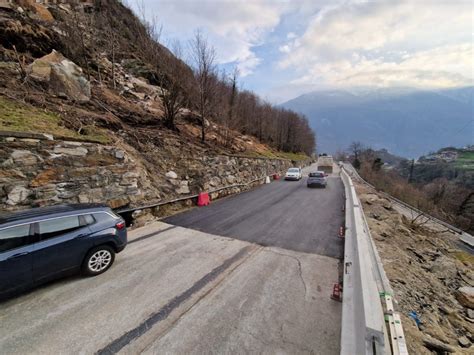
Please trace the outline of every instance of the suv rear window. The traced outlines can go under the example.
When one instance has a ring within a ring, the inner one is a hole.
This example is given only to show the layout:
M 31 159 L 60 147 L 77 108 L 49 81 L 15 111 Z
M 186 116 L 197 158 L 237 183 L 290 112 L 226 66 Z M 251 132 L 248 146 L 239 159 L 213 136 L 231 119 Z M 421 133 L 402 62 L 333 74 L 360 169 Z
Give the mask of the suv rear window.
M 80 220 L 80 224 L 84 226 L 94 224 L 95 222 L 95 220 L 93 216 L 89 214 L 85 215 L 83 215 L 79 216 Z
M 67 217 L 56 218 L 50 220 L 42 221 L 38 223 L 41 240 L 52 238 L 66 233 L 73 231 L 82 227 L 78 216 L 69 216 Z
M 322 173 L 310 173 L 309 176 L 312 177 L 324 177 L 326 176 Z
M 109 222 L 116 223 L 118 219 L 120 219 L 121 218 L 113 213 L 101 212 L 96 212 L 98 213 L 94 213 L 93 215 L 96 220 L 100 222 L 108 221 Z
M 23 225 L 17 226 L 0 230 L 0 252 L 2 252 L 18 248 L 22 246 L 28 245 L 30 229 L 30 224 Z

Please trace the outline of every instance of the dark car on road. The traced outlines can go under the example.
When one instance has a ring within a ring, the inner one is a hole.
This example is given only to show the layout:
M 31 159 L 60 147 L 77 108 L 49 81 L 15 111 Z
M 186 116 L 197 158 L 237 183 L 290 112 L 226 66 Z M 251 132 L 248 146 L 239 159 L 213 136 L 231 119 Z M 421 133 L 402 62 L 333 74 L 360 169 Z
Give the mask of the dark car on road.
M 326 173 L 322 171 L 317 171 L 315 172 L 310 172 L 308 176 L 307 183 L 307 187 L 324 187 L 324 189 L 327 185 L 327 182 Z
M 113 264 L 116 254 L 123 250 L 128 242 L 125 221 L 106 206 L 94 204 L 77 204 L 35 208 L 24 211 L 0 214 L 0 299 L 7 297 L 18 292 L 63 276 L 81 271 L 86 275 L 93 276 L 103 273 Z

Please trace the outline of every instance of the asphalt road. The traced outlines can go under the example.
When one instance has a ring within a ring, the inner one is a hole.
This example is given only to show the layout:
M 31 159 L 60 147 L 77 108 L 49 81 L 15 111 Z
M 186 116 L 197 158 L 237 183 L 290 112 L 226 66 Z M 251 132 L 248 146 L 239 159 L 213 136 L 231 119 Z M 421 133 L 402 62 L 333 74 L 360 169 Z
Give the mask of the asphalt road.
M 341 303 L 330 299 L 333 284 L 338 281 L 339 260 L 340 246 L 337 231 L 341 221 L 342 192 L 338 178 L 331 178 L 328 190 L 307 190 L 303 182 L 276 182 L 243 194 L 215 202 L 208 208 L 196 209 L 172 218 L 177 219 L 192 216 L 199 222 L 204 213 L 208 224 L 216 224 L 215 234 L 158 222 L 130 231 L 128 247 L 117 256 L 115 264 L 104 274 L 90 278 L 76 276 L 50 283 L 0 304 L 0 354 L 11 354 L 138 354 L 221 354 L 225 353 L 336 354 L 340 353 Z M 216 235 L 225 233 L 226 225 L 232 238 Z M 213 223 L 213 211 L 221 218 Z M 294 208 L 285 212 L 285 206 Z M 206 224 L 198 228 L 209 228 Z M 243 201 L 252 205 L 242 205 Z
M 342 209 L 344 202 L 342 180 L 337 176 L 328 176 L 328 186 L 324 188 L 306 188 L 306 176 L 300 181 L 276 181 L 241 194 L 213 202 L 208 206 L 191 210 L 165 219 L 166 223 L 177 225 L 202 231 L 207 233 L 235 238 L 255 243 L 264 246 L 274 246 L 286 249 L 322 255 L 339 258 L 343 258 L 343 241 L 338 237 L 339 229 L 343 224 L 343 214 Z M 305 176 L 310 170 L 316 170 L 315 166 L 304 169 Z

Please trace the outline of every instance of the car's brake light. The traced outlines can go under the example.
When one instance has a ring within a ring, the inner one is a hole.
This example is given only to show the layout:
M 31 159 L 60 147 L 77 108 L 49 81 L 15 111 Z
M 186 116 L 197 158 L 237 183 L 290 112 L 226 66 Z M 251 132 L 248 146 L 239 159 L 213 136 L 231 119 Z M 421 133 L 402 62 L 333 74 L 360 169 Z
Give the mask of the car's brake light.
M 122 222 L 117 223 L 115 226 L 117 230 L 121 230 L 122 229 L 126 227 L 124 226 L 126 226 L 124 221 L 120 221 Z

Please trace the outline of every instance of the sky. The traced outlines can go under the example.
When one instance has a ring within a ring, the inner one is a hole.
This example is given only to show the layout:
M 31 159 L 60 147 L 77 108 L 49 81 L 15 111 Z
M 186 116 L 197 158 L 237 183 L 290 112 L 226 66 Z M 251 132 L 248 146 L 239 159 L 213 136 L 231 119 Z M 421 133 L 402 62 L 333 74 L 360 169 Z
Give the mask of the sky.
M 254 91 L 271 103 L 280 103 L 313 90 L 348 88 L 356 86 L 373 87 L 413 87 L 427 89 L 459 87 L 473 85 L 474 75 L 474 0 L 460 1 L 413 0 L 409 1 L 381 0 L 377 1 L 295 0 L 129 0 L 128 4 L 141 16 L 162 25 L 161 42 L 166 45 L 179 39 L 185 49 L 198 29 L 216 50 L 218 66 L 229 73 L 237 66 L 240 74 L 240 87 Z

